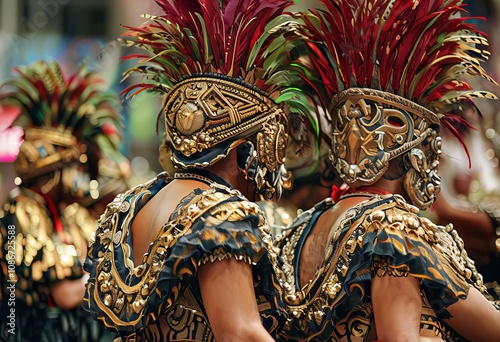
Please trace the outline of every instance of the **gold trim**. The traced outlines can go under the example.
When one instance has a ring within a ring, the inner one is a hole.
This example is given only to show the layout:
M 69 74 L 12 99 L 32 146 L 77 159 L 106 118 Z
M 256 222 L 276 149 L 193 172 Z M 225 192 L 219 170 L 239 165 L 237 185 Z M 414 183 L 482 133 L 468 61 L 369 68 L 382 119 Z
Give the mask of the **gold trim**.
M 432 123 L 440 125 L 440 120 L 439 115 L 428 109 L 412 101 L 400 96 L 390 93 L 378 90 L 367 88 L 349 88 L 335 95 L 332 99 L 329 110 L 333 110 L 337 104 L 349 99 L 353 99 L 360 100 L 358 99 L 371 100 L 380 103 L 389 105 L 416 115 L 430 121 Z
M 165 96 L 164 108 L 166 131 L 173 149 L 188 157 L 193 154 L 205 151 L 220 143 L 230 139 L 245 137 L 258 132 L 262 125 L 275 116 L 281 116 L 285 119 L 285 115 L 282 109 L 269 98 L 267 94 L 229 79 L 225 79 L 213 77 L 192 77 L 184 80 L 176 84 Z M 179 164 L 174 154 L 173 160 Z M 231 143 L 230 147 L 235 147 Z M 213 164 L 212 160 L 208 163 Z
M 45 128 L 29 128 L 25 130 L 25 136 L 24 141 L 42 140 L 49 143 L 67 147 L 76 145 L 77 140 L 70 131 L 54 128 L 49 127 Z
M 18 155 L 14 164 L 16 172 L 23 181 L 29 181 L 63 168 L 67 164 L 76 161 L 81 154 L 79 149 L 77 140 L 70 131 L 53 128 L 26 128 L 24 141 L 20 147 Z M 38 149 L 43 147 L 47 151 L 47 156 L 41 156 Z

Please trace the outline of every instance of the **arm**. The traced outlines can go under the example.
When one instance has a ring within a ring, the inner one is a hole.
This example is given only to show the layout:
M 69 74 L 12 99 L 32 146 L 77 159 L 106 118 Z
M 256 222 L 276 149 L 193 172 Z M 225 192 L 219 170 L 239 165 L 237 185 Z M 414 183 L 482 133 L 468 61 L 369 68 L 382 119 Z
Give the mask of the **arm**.
M 374 276 L 372 280 L 371 291 L 377 337 L 379 341 L 388 342 L 400 342 L 420 341 L 419 333 L 422 302 L 418 281 L 413 277 L 409 276 L 405 277 L 386 276 Z
M 86 281 L 86 277 L 82 277 L 81 279 L 71 280 L 67 280 L 69 279 L 59 281 L 51 285 L 51 294 L 57 307 L 59 307 L 65 310 L 70 310 L 77 307 L 82 305 L 83 298 L 85 289 L 85 285 L 84 278 Z
M 434 204 L 432 208 L 436 213 L 438 217 L 438 224 L 445 225 L 451 222 L 465 243 L 465 246 L 468 251 L 484 254 L 494 253 L 496 249 L 495 243 L 496 237 L 494 226 L 492 221 L 488 214 L 483 211 L 474 212 L 470 210 L 460 209 L 451 205 L 443 194 L 440 194 Z
M 496 341 L 500 335 L 500 311 L 496 310 L 490 302 L 475 288 L 470 288 L 468 296 L 466 300 L 460 300 L 456 303 L 449 306 L 447 310 L 453 316 L 450 320 L 449 325 L 460 334 L 466 338 L 475 341 Z
M 231 259 L 206 264 L 200 267 L 198 273 L 198 279 L 204 305 L 214 334 L 218 342 L 257 341 L 261 342 L 273 340 L 260 321 L 260 317 L 254 290 L 251 266 L 242 261 Z

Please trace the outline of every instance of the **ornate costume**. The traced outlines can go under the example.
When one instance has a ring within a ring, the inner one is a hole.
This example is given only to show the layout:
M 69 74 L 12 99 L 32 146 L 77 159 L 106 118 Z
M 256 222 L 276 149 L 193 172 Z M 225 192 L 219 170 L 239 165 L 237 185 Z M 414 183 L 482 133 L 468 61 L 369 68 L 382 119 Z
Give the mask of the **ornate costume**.
M 20 125 L 26 133 L 15 163 L 15 169 L 22 183 L 10 193 L 2 215 L 0 227 L 1 234 L 0 247 L 2 313 L 1 340 L 16 341 L 108 341 L 113 338 L 94 322 L 79 305 L 72 309 L 63 309 L 56 304 L 52 294 L 52 286 L 63 280 L 84 280 L 83 264 L 88 243 L 96 229 L 96 220 L 76 201 L 88 201 L 88 197 L 100 197 L 91 189 L 98 176 L 97 167 L 98 160 L 105 157 L 105 144 L 107 151 L 117 151 L 119 98 L 109 90 L 104 80 L 96 73 L 87 71 L 86 65 L 82 65 L 75 74 L 65 79 L 58 64 L 39 61 L 28 67 L 16 68 L 19 77 L 6 82 L 3 89 L 8 89 L 0 95 L 0 103 L 19 107 L 23 110 L 13 125 Z M 55 201 L 62 200 L 63 192 L 72 196 L 64 207 Z M 58 200 L 48 194 L 58 190 Z M 5 319 L 9 315 L 14 315 L 14 319 Z
M 315 276 L 308 284 L 300 289 L 300 279 L 297 270 L 304 242 L 320 215 L 335 204 L 330 198 L 303 214 L 291 225 L 286 239 L 281 242 L 282 255 L 286 263 L 292 266 L 286 271 L 297 291 L 287 296 L 286 304 L 292 317 L 281 337 L 284 341 L 304 340 L 319 341 L 332 340 L 336 341 L 346 337 L 354 340 L 371 341 L 376 339 L 373 318 L 373 310 L 369 293 L 373 272 L 380 276 L 387 273 L 391 276 L 403 277 L 411 275 L 421 280 L 422 302 L 421 329 L 430 330 L 450 342 L 463 340 L 446 323 L 447 314 L 446 307 L 467 296 L 468 287 L 472 285 L 483 291 L 482 279 L 464 250 L 462 241 L 451 225 L 445 227 L 436 225 L 426 218 L 420 217 L 418 208 L 408 203 L 399 195 L 376 195 L 371 199 L 351 209 L 328 243 L 325 259 Z
M 94 294 L 89 300 L 90 310 L 96 313 L 106 326 L 116 328 L 123 336 L 138 330 L 138 335 L 133 334 L 127 339 L 142 338 L 149 341 L 181 340 L 212 341 L 214 337 L 206 318 L 199 288 L 195 279 L 198 267 L 208 262 L 234 258 L 254 265 L 254 280 L 257 285 L 255 289 L 264 325 L 270 332 L 276 332 L 284 324 L 285 314 L 282 299 L 283 294 L 275 273 L 279 266 L 277 257 L 272 248 L 272 238 L 262 212 L 256 204 L 249 201 L 222 179 L 213 174 L 198 170 L 193 173 L 176 173 L 175 178 L 203 180 L 212 187 L 207 191 L 197 190 L 184 198 L 152 244 L 141 265 L 134 266 L 131 239 L 131 222 L 136 214 L 147 201 L 172 180 L 164 173 L 148 183 L 141 185 L 118 197 L 108 207 L 100 222 L 96 241 L 89 251 L 89 259 L 97 260 L 92 265 L 91 274 L 97 277 L 89 282 L 89 293 Z
M 87 210 L 76 203 L 66 207 L 60 214 L 57 221 L 53 221 L 51 213 L 48 209 L 48 204 L 41 195 L 22 187 L 12 191 L 5 207 L 6 213 L 1 222 L 2 247 L 1 251 L 2 267 L 2 340 L 11 341 L 53 341 L 59 339 L 63 341 L 99 341 L 104 332 L 80 307 L 70 310 L 59 309 L 51 296 L 51 285 L 66 279 L 72 280 L 83 279 L 83 256 L 87 247 L 87 242 L 95 231 L 96 221 Z M 7 319 L 11 308 L 15 310 L 15 319 Z M 112 340 L 112 336 L 108 335 L 107 341 Z M 58 232 L 58 226 L 63 229 Z M 11 296 L 15 290 L 15 297 Z
M 280 194 L 285 175 L 283 164 L 288 137 L 287 124 L 290 115 L 299 115 L 307 105 L 298 89 L 281 87 L 291 80 L 279 78 L 292 73 L 279 69 L 293 45 L 280 31 L 290 19 L 280 14 L 292 2 L 285 0 L 271 2 L 251 0 L 207 1 L 158 1 L 165 14 L 157 17 L 148 16 L 149 20 L 144 26 L 130 29 L 124 36 L 125 44 L 145 49 L 148 54 L 125 57 L 140 59 L 140 65 L 126 72 L 126 76 L 137 73 L 147 76 L 146 81 L 126 89 L 124 93 L 133 94 L 145 90 L 158 92 L 164 96 L 164 106 L 161 114 L 165 114 L 166 142 L 165 151 L 169 150 L 174 167 L 179 171 L 171 177 L 164 174 L 117 197 L 100 220 L 95 242 L 89 249 L 86 268 L 91 274 L 85 298 L 85 307 L 95 318 L 120 334 L 124 340 L 172 341 L 181 340 L 212 341 L 214 337 L 201 296 L 197 278 L 198 268 L 206 263 L 233 258 L 252 265 L 256 296 L 263 325 L 274 336 L 284 324 L 285 317 L 280 269 L 272 244 L 268 225 L 261 210 L 225 181 L 222 174 L 216 175 L 204 169 L 225 158 L 235 148 L 238 152 L 238 169 L 227 172 L 243 172 L 242 176 L 253 182 L 257 193 L 264 199 L 272 199 Z M 210 185 L 210 190 L 196 189 L 182 199 L 156 236 L 139 264 L 134 263 L 131 223 L 141 209 L 159 192 L 170 185 L 172 178 L 197 180 Z
M 376 339 L 370 283 L 374 277 L 387 275 L 395 277 L 414 276 L 420 283 L 422 303 L 421 330 L 431 330 L 433 334 L 449 341 L 465 340 L 447 325 L 447 306 L 467 297 L 470 286 L 485 291 L 482 281 L 452 225 L 438 226 L 420 216 L 420 210 L 430 207 L 440 189 L 440 178 L 437 172 L 441 143 L 438 133 L 441 125 L 455 132 L 452 123 L 464 123 L 459 114 L 467 110 L 476 110 L 471 98 L 495 98 L 491 93 L 472 90 L 462 75 L 480 76 L 492 81 L 480 66 L 480 60 L 488 55 L 478 45 L 487 45 L 485 37 L 463 18 L 456 16 L 463 11 L 461 1 L 393 1 L 322 0 L 326 10 L 302 14 L 306 35 L 311 41 L 311 58 L 323 87 L 318 88 L 328 104 L 333 131 L 330 160 L 345 184 L 339 190 L 335 187 L 332 196 L 297 218 L 277 244 L 286 263 L 285 270 L 294 290 L 284 296 L 290 318 L 280 337 L 283 341 L 372 341 Z M 311 280 L 300 279 L 299 266 L 305 243 L 320 215 L 331 210 L 336 202 L 352 196 L 361 196 L 370 198 L 354 206 L 338 219 L 338 228 L 330 230 L 322 262 Z M 401 179 L 405 197 L 389 193 L 373 186 L 380 178 Z

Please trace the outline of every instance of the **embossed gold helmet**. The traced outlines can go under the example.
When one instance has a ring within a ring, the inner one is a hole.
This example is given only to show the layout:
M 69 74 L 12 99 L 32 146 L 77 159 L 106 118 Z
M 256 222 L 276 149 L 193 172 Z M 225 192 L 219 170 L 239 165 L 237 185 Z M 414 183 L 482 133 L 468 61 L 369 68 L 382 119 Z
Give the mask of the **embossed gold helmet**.
M 75 73 L 65 78 L 57 62 L 38 61 L 29 66 L 23 66 L 15 68 L 18 77 L 5 82 L 2 86 L 0 97 L 0 103 L 18 107 L 23 111 L 12 125 L 24 128 L 24 139 L 14 165 L 17 174 L 25 185 L 48 175 L 51 180 L 46 185 L 47 190 L 62 181 L 64 190 L 81 199 L 91 195 L 91 181 L 97 179 L 99 159 L 106 157 L 106 151 L 117 152 L 117 144 L 120 139 L 118 111 L 120 107 L 117 95 L 110 91 L 104 79 L 97 72 L 88 72 L 86 64 L 82 64 Z M 107 145 L 107 150 L 102 149 L 103 145 Z
M 305 95 L 298 89 L 291 86 L 300 77 L 297 71 L 287 67 L 291 50 L 302 42 L 294 39 L 294 27 L 289 16 L 282 15 L 283 11 L 292 4 L 291 0 L 262 1 L 252 0 L 197 0 L 193 1 L 177 0 L 156 0 L 166 14 L 159 16 L 146 16 L 150 20 L 141 27 L 131 29 L 123 35 L 127 46 L 138 47 L 148 51 L 144 56 L 135 54 L 124 58 L 139 58 L 139 65 L 126 71 L 124 79 L 134 74 L 140 74 L 146 77 L 145 82 L 131 85 L 123 92 L 132 96 L 144 90 L 158 92 L 164 96 L 163 114 L 165 119 L 167 145 L 172 150 L 171 157 L 176 168 L 204 168 L 217 162 L 238 146 L 244 146 L 245 155 L 241 159 L 240 168 L 256 185 L 257 191 L 262 197 L 269 199 L 280 193 L 284 172 L 285 151 L 289 137 L 288 116 L 310 111 Z
M 311 45 L 311 57 L 323 85 L 322 96 L 330 102 L 329 111 L 333 127 L 332 148 L 330 158 L 336 170 L 348 186 L 357 187 L 373 184 L 382 177 L 401 177 L 404 173 L 403 186 L 411 202 L 419 208 L 426 208 L 431 205 L 440 189 L 440 178 L 437 171 L 441 149 L 441 139 L 438 135 L 441 124 L 446 126 L 460 139 L 454 125 L 458 123 L 467 125 L 462 114 L 467 111 L 477 110 L 471 98 L 497 98 L 487 91 L 474 91 L 463 76 L 479 76 L 494 83 L 479 64 L 489 55 L 480 47 L 488 44 L 485 36 L 459 14 L 465 13 L 461 0 L 424 0 L 420 1 L 368 0 L 361 3 L 356 0 L 320 0 L 326 8 L 303 16 L 307 36 L 317 43 Z M 394 159 L 402 170 L 396 175 L 388 175 L 389 164 Z

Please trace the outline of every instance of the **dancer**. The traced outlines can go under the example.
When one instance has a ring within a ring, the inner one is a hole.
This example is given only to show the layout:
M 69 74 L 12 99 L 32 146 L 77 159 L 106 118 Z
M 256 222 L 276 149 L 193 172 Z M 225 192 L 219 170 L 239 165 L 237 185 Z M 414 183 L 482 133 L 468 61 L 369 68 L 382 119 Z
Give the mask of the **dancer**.
M 81 307 L 87 276 L 82 269 L 89 241 L 96 228 L 96 221 L 80 203 L 99 197 L 93 188 L 96 184 L 98 165 L 108 150 L 116 153 L 120 135 L 118 129 L 120 108 L 117 95 L 112 92 L 99 74 L 87 71 L 86 65 L 82 64 L 74 74 L 64 76 L 57 62 L 38 61 L 27 67 L 16 67 L 18 77 L 4 83 L 0 97 L 2 105 L 19 107 L 22 113 L 12 125 L 24 128 L 24 139 L 15 162 L 15 170 L 21 182 L 10 194 L 4 207 L 5 215 L 0 221 L 1 309 L 1 339 L 8 341 L 110 341 L 114 338 L 89 317 Z
M 130 29 L 123 37 L 127 45 L 144 49 L 147 53 L 125 57 L 139 60 L 139 65 L 126 72 L 126 77 L 136 74 L 145 78 L 124 91 L 131 95 L 147 89 L 164 95 L 164 105 L 159 120 L 165 118 L 166 139 L 161 158 L 170 153 L 175 174 L 160 173 L 156 178 L 117 197 L 101 217 L 95 242 L 89 249 L 86 268 L 90 273 L 85 299 L 85 307 L 94 317 L 119 334 L 123 340 L 172 341 L 268 341 L 279 332 L 286 318 L 282 298 L 284 285 L 269 229 L 262 212 L 254 201 L 262 199 L 271 200 L 279 197 L 285 176 L 283 165 L 288 138 L 288 119 L 309 108 L 299 89 L 285 87 L 288 81 L 296 78 L 285 64 L 296 42 L 286 36 L 294 33 L 283 28 L 290 18 L 281 14 L 293 1 L 230 0 L 220 1 L 157 0 L 165 13 L 161 16 L 148 16 L 149 20 L 144 26 Z
M 306 34 L 317 43 L 311 44 L 311 58 L 323 85 L 321 94 L 328 103 L 333 132 L 330 160 L 345 184 L 333 191 L 332 196 L 297 218 L 279 245 L 293 289 L 285 298 L 291 318 L 280 338 L 285 341 L 374 341 L 458 340 L 491 341 L 500 337 L 500 312 L 486 299 L 481 277 L 476 271 L 452 225 L 438 226 L 418 213 L 432 205 L 440 188 L 440 177 L 437 172 L 441 150 L 440 129 L 452 129 L 455 123 L 467 124 L 460 116 L 465 111 L 476 111 L 472 98 L 494 98 L 493 94 L 472 89 L 462 76 L 479 76 L 492 81 L 479 64 L 488 55 L 480 47 L 488 44 L 486 38 L 469 22 L 460 0 L 395 1 L 391 0 L 322 0 L 325 10 L 302 14 Z

